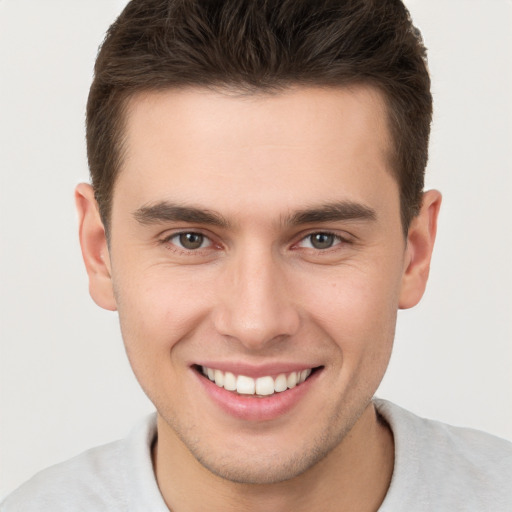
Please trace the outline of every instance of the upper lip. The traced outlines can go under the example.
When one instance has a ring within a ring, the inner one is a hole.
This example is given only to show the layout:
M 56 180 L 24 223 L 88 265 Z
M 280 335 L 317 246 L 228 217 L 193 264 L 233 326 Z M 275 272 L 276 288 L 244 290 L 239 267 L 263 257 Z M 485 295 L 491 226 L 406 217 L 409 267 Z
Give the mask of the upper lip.
M 236 375 L 244 375 L 248 377 L 256 378 L 266 376 L 276 376 L 280 374 L 287 374 L 296 371 L 301 371 L 307 369 L 312 369 L 321 366 L 317 364 L 290 362 L 277 362 L 260 365 L 250 364 L 242 362 L 202 361 L 196 362 L 193 366 L 199 367 L 204 366 L 208 368 L 215 369 L 225 372 L 230 372 Z

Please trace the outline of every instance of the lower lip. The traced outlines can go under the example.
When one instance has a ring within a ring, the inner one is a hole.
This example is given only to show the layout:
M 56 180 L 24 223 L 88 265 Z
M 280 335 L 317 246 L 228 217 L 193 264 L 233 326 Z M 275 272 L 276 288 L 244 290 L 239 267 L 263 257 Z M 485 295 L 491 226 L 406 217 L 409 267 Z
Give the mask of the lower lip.
M 291 410 L 300 402 L 316 380 L 321 372 L 317 370 L 304 382 L 288 390 L 264 397 L 252 395 L 243 395 L 221 388 L 198 372 L 193 370 L 202 385 L 211 399 L 225 412 L 234 417 L 242 420 L 255 422 L 268 421 L 278 418 Z

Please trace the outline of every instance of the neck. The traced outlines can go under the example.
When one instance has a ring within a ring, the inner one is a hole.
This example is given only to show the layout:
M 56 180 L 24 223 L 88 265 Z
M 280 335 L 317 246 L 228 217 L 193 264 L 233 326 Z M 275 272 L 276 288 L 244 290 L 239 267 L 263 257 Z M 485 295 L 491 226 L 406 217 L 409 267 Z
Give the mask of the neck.
M 213 511 L 232 512 L 283 512 L 291 510 L 295 512 L 305 512 L 316 508 L 326 512 L 343 510 L 376 511 L 384 499 L 391 480 L 394 461 L 394 449 L 392 433 L 384 421 L 380 419 L 371 403 L 344 439 L 322 460 L 297 477 L 280 483 L 254 485 L 235 483 L 217 476 L 205 468 L 196 460 L 163 419 L 158 417 L 159 438 L 153 449 L 153 458 L 158 485 L 165 501 L 172 512 L 190 512 L 207 509 Z

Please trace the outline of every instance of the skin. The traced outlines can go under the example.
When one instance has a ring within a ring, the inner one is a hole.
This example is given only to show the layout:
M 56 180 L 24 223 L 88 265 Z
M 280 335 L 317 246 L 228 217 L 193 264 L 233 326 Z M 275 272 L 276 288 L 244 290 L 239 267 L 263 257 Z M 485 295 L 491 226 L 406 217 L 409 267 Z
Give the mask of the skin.
M 82 184 L 76 190 L 82 248 L 93 298 L 103 309 L 118 310 L 126 350 L 136 377 L 158 410 L 158 441 L 153 454 L 157 481 L 167 505 L 176 512 L 211 510 L 285 511 L 292 510 L 377 510 L 387 492 L 393 469 L 393 439 L 388 427 L 378 420 L 371 399 L 386 370 L 392 349 L 397 309 L 415 306 L 425 290 L 441 198 L 437 191 L 425 192 L 420 215 L 413 220 L 405 240 L 400 221 L 399 189 L 390 169 L 390 140 L 383 97 L 370 87 L 359 86 L 348 89 L 295 88 L 276 94 L 237 95 L 230 92 L 193 89 L 147 93 L 130 99 L 126 130 L 126 154 L 114 190 L 109 246 L 90 185 Z M 210 398 L 193 366 L 207 362 L 209 366 L 239 364 L 257 368 L 270 364 L 295 364 L 319 369 L 295 405 L 270 421 L 244 420 L 227 413 Z M 180 246 L 180 233 L 197 233 L 204 238 L 198 250 Z M 195 209 L 196 216 L 178 219 L 169 205 Z M 314 233 L 328 233 L 328 248 L 314 247 Z M 326 218 L 325 205 L 341 205 L 342 215 Z M 197 211 L 215 215 L 216 223 L 196 215 Z M 347 204 L 355 208 L 357 214 L 347 215 Z M 303 215 L 313 209 L 319 216 Z

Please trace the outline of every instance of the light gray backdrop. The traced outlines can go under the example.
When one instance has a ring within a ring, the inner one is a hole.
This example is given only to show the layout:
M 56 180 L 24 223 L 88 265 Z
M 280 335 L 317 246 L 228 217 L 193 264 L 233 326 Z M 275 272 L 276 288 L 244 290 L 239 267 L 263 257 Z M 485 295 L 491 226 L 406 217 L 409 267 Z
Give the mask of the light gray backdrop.
M 84 144 L 84 109 L 95 53 L 106 29 L 126 2 L 122 0 L 0 0 L 0 487 L 0 495 L 7 493 L 36 471 L 90 447 L 125 435 L 137 418 L 151 410 L 151 406 L 138 387 L 126 361 L 115 314 L 99 310 L 89 297 L 76 234 L 73 187 L 88 177 Z M 433 261 L 430 285 L 421 306 L 400 314 L 394 357 L 379 393 L 421 415 L 481 429 L 512 439 L 512 221 L 510 197 L 512 192 L 512 2 L 505 0 L 408 0 L 408 6 L 429 47 L 436 110 L 427 185 L 441 189 L 444 195 L 436 255 Z

